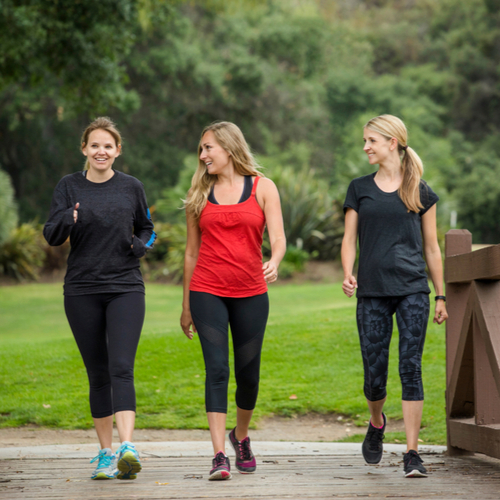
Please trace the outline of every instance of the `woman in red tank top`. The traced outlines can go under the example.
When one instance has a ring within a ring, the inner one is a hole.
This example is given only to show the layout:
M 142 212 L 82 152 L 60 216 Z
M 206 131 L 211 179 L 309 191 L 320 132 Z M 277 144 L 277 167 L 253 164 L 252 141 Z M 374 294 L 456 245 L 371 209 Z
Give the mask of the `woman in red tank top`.
M 278 190 L 272 181 L 262 176 L 240 129 L 231 122 L 217 122 L 204 129 L 199 146 L 199 164 L 186 199 L 187 237 L 184 270 L 184 294 L 181 327 L 190 340 L 197 331 L 202 347 L 206 370 L 206 387 L 205 394 L 206 410 L 215 454 L 209 480 L 226 479 L 231 478 L 229 458 L 225 455 L 225 438 L 229 368 L 228 329 L 230 325 L 233 342 L 237 413 L 236 427 L 228 435 L 236 454 L 236 469 L 242 473 L 254 473 L 256 468 L 255 458 L 251 450 L 248 430 L 258 393 L 261 349 L 268 315 L 267 283 L 277 281 L 279 265 L 287 249 Z M 264 229 L 268 227 L 272 255 L 270 260 L 263 264 L 261 247 Z

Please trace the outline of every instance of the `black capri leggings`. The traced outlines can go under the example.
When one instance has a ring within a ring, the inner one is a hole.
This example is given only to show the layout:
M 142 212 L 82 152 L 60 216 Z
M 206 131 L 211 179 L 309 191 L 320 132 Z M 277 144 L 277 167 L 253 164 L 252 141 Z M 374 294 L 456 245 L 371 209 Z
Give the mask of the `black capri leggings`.
M 75 296 L 65 296 L 64 303 L 67 317 L 87 371 L 90 387 L 89 394 L 91 413 L 94 418 L 101 418 L 109 416 L 119 411 L 136 410 L 136 404 L 134 382 L 134 362 L 145 313 L 145 295 L 140 292 L 127 292 L 125 293 L 109 293 Z
M 389 348 L 393 327 L 393 315 L 395 311 L 399 332 L 399 370 L 402 386 L 402 399 L 406 401 L 420 401 L 424 399 L 421 369 L 421 361 L 430 309 L 428 293 L 418 293 L 402 297 L 359 298 L 357 305 L 357 321 L 364 368 L 364 391 L 366 398 L 370 401 L 377 401 L 385 398 L 387 394 L 386 390 L 388 371 Z
M 264 334 L 269 312 L 268 293 L 251 297 L 239 298 L 220 297 L 207 293 L 190 291 L 190 305 L 192 318 L 199 335 L 205 363 L 206 373 L 205 393 L 206 411 L 211 412 L 227 413 L 227 399 L 229 370 L 228 323 L 231 327 L 234 351 L 235 377 L 237 386 L 236 395 L 236 403 L 239 408 L 246 410 L 254 410 L 257 399 L 259 384 L 260 360 Z

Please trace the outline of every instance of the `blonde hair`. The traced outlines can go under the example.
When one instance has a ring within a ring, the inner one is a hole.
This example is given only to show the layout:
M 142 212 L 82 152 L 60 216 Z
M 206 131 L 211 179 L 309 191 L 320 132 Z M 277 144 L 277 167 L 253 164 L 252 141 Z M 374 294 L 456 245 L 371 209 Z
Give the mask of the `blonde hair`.
M 241 175 L 264 176 L 259 170 L 261 168 L 256 161 L 239 127 L 233 123 L 222 121 L 220 122 L 215 122 L 203 129 L 198 147 L 198 167 L 192 178 L 191 187 L 184 202 L 184 206 L 188 214 L 192 216 L 195 220 L 199 220 L 202 211 L 205 207 L 212 187 L 217 180 L 217 175 L 212 175 L 208 173 L 205 163 L 200 158 L 202 147 L 202 138 L 207 132 L 212 131 L 215 136 L 217 142 L 225 151 L 231 155 L 232 161 L 236 172 Z
M 403 171 L 403 180 L 398 190 L 398 194 L 408 210 L 418 213 L 423 206 L 420 197 L 420 184 L 423 173 L 423 165 L 422 161 L 416 152 L 411 147 L 407 146 L 408 136 L 407 130 L 402 120 L 395 116 L 391 115 L 381 115 L 368 121 L 364 127 L 379 133 L 389 140 L 394 137 L 398 143 L 398 150 Z
M 122 140 L 120 133 L 116 127 L 115 123 L 111 119 L 107 117 L 97 117 L 94 121 L 90 123 L 84 131 L 82 135 L 81 141 L 81 145 L 82 149 L 87 145 L 89 138 L 90 134 L 94 131 L 100 129 L 104 130 L 110 133 L 113 137 L 118 148 L 120 148 Z M 89 170 L 89 162 L 87 158 L 86 158 L 84 170 Z

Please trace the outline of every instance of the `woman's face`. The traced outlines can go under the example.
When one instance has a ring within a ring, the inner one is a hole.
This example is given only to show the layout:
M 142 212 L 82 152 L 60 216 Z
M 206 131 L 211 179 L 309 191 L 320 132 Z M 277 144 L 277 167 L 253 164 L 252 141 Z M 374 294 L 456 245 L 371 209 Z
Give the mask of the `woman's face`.
M 363 136 L 364 146 L 363 150 L 368 154 L 369 163 L 372 165 L 381 163 L 388 158 L 394 148 L 392 147 L 393 139 L 389 140 L 379 133 L 365 127 Z
M 120 155 L 121 147 L 117 145 L 113 136 L 107 131 L 102 129 L 98 129 L 91 132 L 88 139 L 88 143 L 82 146 L 82 152 L 87 158 L 91 169 L 92 169 L 101 173 L 110 170 L 116 158 Z
M 212 131 L 208 131 L 202 136 L 200 147 L 201 149 L 199 159 L 205 163 L 208 173 L 212 175 L 217 175 L 232 165 L 231 155 L 219 145 L 215 137 L 215 135 Z

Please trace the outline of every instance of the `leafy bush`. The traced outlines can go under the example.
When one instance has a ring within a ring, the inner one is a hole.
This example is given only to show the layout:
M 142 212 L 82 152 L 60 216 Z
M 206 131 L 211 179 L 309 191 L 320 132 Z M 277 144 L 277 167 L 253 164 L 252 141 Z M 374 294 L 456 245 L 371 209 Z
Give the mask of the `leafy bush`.
M 343 231 L 343 217 L 341 205 L 334 198 L 330 192 L 327 182 L 317 177 L 314 170 L 306 166 L 297 171 L 289 167 L 277 167 L 268 175 L 276 184 L 280 194 L 285 230 L 288 243 L 311 254 L 315 258 L 326 260 L 335 259 L 339 254 Z
M 43 268 L 43 272 L 54 272 L 65 268 L 67 263 L 67 259 L 70 251 L 70 246 L 69 239 L 61 245 L 57 246 L 44 245 L 43 249 L 45 253 Z
M 198 161 L 196 155 L 187 155 L 184 161 L 184 167 L 180 172 L 178 181 L 175 186 L 167 188 L 162 191 L 162 197 L 158 199 L 155 205 L 155 210 L 157 215 L 162 221 L 174 223 L 177 222 L 184 222 L 185 218 L 185 213 L 182 209 L 183 204 L 182 200 L 186 198 L 187 193 L 191 186 L 191 180 L 198 166 Z
M 280 264 L 279 271 L 280 278 L 288 278 L 292 276 L 295 272 L 299 272 L 303 271 L 305 267 L 305 263 L 311 258 L 311 255 L 300 247 L 297 247 L 293 245 L 288 245 L 284 258 Z
M 27 279 L 37 279 L 40 267 L 42 266 L 45 254 L 43 247 L 43 238 L 40 228 L 31 223 L 25 223 L 11 231 L 9 239 L 4 244 L 0 246 L 0 270 L 5 275 L 13 277 L 20 281 Z
M 14 190 L 11 181 L 10 176 L 0 169 L 0 246 L 8 239 L 13 229 L 17 226 L 18 218 L 17 208 L 14 197 Z
M 153 279 L 163 276 L 168 276 L 171 281 L 178 283 L 182 280 L 183 272 L 184 256 L 187 236 L 186 225 L 181 223 L 172 224 L 171 223 L 155 223 L 155 227 L 157 234 L 157 238 L 154 248 L 148 255 L 147 261 L 159 261 L 164 262 L 162 266 L 152 272 L 150 277 Z

